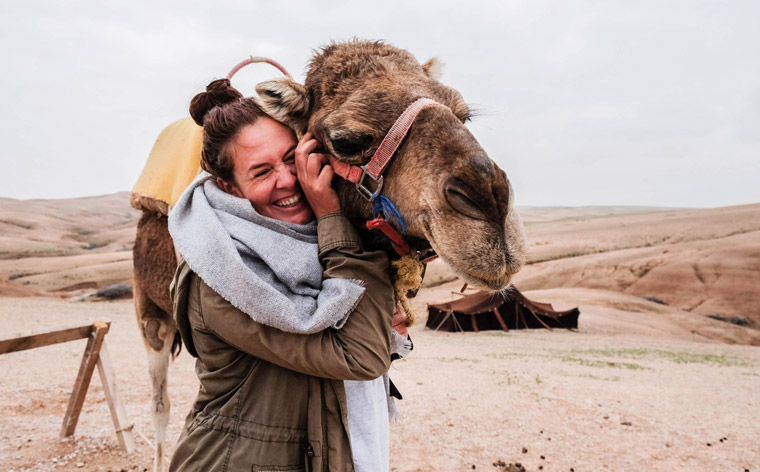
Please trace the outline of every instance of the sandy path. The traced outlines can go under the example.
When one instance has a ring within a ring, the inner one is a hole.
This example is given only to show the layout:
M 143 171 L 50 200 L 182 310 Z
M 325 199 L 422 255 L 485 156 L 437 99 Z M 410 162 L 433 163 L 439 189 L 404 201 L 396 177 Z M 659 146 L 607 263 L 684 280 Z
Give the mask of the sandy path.
M 530 471 L 587 471 L 760 470 L 760 348 L 725 345 L 663 335 L 647 336 L 617 333 L 613 324 L 605 323 L 598 309 L 581 316 L 581 332 L 439 333 L 415 326 L 411 331 L 416 347 L 412 358 L 394 363 L 392 378 L 406 398 L 399 404 L 406 419 L 392 426 L 393 471 L 501 470 L 493 465 L 494 461 L 520 462 Z M 85 341 L 79 341 L 0 357 L 0 409 L 0 462 L 3 470 L 54 470 L 117 471 L 150 469 L 152 451 L 139 439 L 137 452 L 127 455 L 118 450 L 98 378 L 94 378 L 74 441 L 62 442 L 57 437 Z M 0 298 L 1 335 L 108 317 L 114 322 L 107 338 L 130 419 L 146 436 L 153 437 L 147 403 L 149 389 L 145 357 L 129 301 L 108 303 L 76 303 L 40 298 Z M 192 359 L 184 352 L 170 368 L 170 391 L 173 404 L 169 438 L 174 444 L 197 387 Z

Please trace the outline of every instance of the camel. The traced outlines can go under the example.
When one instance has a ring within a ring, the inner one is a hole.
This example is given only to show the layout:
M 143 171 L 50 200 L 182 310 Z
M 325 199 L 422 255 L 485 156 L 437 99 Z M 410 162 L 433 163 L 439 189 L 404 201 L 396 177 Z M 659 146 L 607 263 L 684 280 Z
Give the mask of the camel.
M 464 125 L 470 118 L 470 112 L 460 93 L 438 81 L 436 60 L 431 60 L 422 65 L 408 52 L 381 42 L 354 40 L 330 45 L 317 52 L 310 64 L 305 83 L 300 84 L 287 77 L 258 84 L 256 90 L 267 114 L 301 134 L 308 130 L 324 145 L 326 152 L 347 163 L 358 165 L 368 162 L 388 131 L 409 104 L 424 96 L 438 102 L 422 109 L 385 171 L 382 193 L 394 203 L 406 224 L 405 238 L 411 249 L 409 257 L 419 264 L 419 255 L 433 251 L 467 283 L 495 292 L 506 289 L 512 276 L 524 265 L 525 253 L 522 223 L 513 208 L 514 194 L 506 174 L 489 157 Z M 155 211 L 144 210 L 138 224 L 134 253 L 134 296 L 138 321 L 148 355 L 153 391 L 152 404 L 156 431 L 155 472 L 162 469 L 163 444 L 170 406 L 167 390 L 167 371 L 171 353 L 178 352 L 180 341 L 173 321 L 169 285 L 177 264 L 165 217 Z M 365 222 L 373 217 L 373 204 L 359 192 L 354 184 L 336 177 L 334 184 L 346 216 L 359 229 L 366 246 L 385 249 L 398 260 L 387 238 L 379 232 L 366 229 Z M 396 291 L 400 298 L 413 295 L 420 282 L 404 285 Z

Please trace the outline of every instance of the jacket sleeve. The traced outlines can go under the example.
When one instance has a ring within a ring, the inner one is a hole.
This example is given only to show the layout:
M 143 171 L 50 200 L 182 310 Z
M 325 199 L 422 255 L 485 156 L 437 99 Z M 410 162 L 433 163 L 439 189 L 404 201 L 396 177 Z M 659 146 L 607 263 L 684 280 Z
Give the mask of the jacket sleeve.
M 251 355 L 292 370 L 319 377 L 346 380 L 367 380 L 376 378 L 388 371 L 390 364 L 390 345 L 394 299 L 393 289 L 388 275 L 389 269 L 387 255 L 381 251 L 365 251 L 354 228 L 342 214 L 324 215 L 318 222 L 319 254 L 326 278 L 344 278 L 364 281 L 365 292 L 343 327 L 339 330 L 328 329 L 312 334 L 288 333 L 256 322 L 225 300 L 201 281 L 200 286 L 200 302 L 203 320 L 207 329 L 230 345 Z

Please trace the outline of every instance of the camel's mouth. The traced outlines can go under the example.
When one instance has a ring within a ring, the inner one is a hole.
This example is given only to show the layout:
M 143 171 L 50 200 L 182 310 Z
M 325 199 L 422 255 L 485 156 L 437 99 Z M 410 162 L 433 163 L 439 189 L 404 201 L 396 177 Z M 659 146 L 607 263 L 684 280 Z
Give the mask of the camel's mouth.
M 454 251 L 448 251 L 443 248 L 437 243 L 428 218 L 422 219 L 424 233 L 428 243 L 432 249 L 454 272 L 461 279 L 474 287 L 491 292 L 497 292 L 502 291 L 509 286 L 513 272 L 509 271 L 513 267 L 512 258 L 506 253 L 499 263 L 490 264 L 486 268 L 488 272 L 484 274 L 482 266 L 478 268 L 473 266 L 469 267 L 461 262 L 470 262 L 473 260 L 467 256 L 463 257 Z
M 444 257 L 440 255 L 439 256 L 454 272 L 457 276 L 469 285 L 471 285 L 475 288 L 491 292 L 500 292 L 504 290 L 510 285 L 511 275 L 505 272 L 496 277 L 490 277 L 483 275 L 478 275 L 470 273 L 467 269 L 461 268 Z

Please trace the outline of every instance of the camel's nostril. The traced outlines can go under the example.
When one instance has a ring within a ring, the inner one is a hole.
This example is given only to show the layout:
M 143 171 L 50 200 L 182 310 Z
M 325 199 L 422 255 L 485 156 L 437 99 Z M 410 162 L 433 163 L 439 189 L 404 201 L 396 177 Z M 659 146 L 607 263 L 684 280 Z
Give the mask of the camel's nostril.
M 446 200 L 453 209 L 458 212 L 473 219 L 488 220 L 493 220 L 497 213 L 495 203 L 492 196 L 488 195 L 484 190 L 478 189 L 458 178 L 450 178 L 444 186 L 444 195 Z

